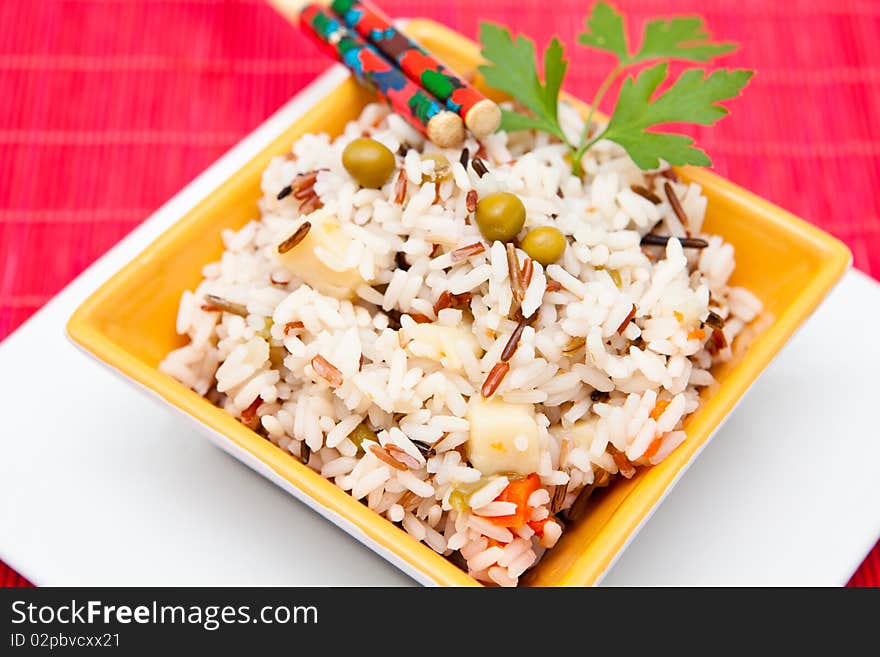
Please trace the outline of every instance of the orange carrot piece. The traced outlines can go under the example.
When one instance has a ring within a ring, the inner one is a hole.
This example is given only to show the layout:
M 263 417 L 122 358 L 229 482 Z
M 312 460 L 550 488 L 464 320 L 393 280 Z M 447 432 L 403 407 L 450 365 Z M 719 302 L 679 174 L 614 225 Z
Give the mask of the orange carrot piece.
M 662 415 L 670 404 L 670 400 L 658 400 L 655 405 L 649 416 L 651 419 L 658 420 Z
M 528 500 L 532 493 L 540 488 L 540 479 L 537 474 L 533 473 L 522 479 L 511 481 L 501 494 L 494 501 L 511 502 L 516 504 L 517 509 L 516 513 L 506 516 L 486 518 L 494 524 L 514 529 L 521 527 L 527 523 L 531 515 L 531 511 L 528 505 Z
M 698 339 L 696 340 L 703 340 L 706 336 L 705 330 L 701 328 L 692 329 L 688 334 L 687 337 L 688 340 Z
M 541 520 L 535 521 L 530 521 L 527 523 L 529 526 L 535 533 L 538 537 L 542 537 L 544 532 L 545 525 L 550 519 L 550 517 Z
M 663 436 L 661 436 L 652 441 L 652 442 L 647 449 L 643 455 L 643 458 L 648 459 L 652 458 L 659 450 L 662 445 L 663 440 Z
M 244 421 L 249 423 L 254 421 L 256 418 L 257 411 L 260 406 L 263 402 L 262 398 L 258 396 L 250 405 L 241 412 L 241 416 Z
M 663 414 L 671 402 L 668 400 L 658 400 L 655 405 L 649 416 L 651 419 L 658 420 Z M 662 444 L 663 436 L 659 436 L 653 440 L 644 453 L 643 458 L 648 459 L 652 458 L 659 450 Z

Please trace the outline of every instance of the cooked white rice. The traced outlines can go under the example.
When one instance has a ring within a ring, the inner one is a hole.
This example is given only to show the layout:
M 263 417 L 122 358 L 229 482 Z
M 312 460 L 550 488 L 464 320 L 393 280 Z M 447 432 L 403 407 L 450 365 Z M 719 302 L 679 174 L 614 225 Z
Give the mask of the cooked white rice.
M 664 176 L 642 173 L 616 144 L 601 142 L 584 158 L 585 180 L 572 176 L 564 147 L 543 135 L 498 133 L 466 145 L 491 171 L 482 177 L 459 162 L 460 151 L 441 151 L 452 164 L 452 177 L 437 186 L 422 179 L 434 169 L 421 153 L 438 152 L 382 106 L 369 104 L 339 138 L 306 134 L 294 144 L 291 155 L 273 159 L 262 178 L 261 218 L 223 236 L 225 250 L 220 261 L 204 267 L 204 281 L 181 299 L 176 331 L 189 337 L 190 343 L 166 356 L 161 369 L 230 412 L 382 515 L 486 583 L 511 586 L 559 539 L 563 525 L 552 518 L 568 511 L 583 492 L 662 460 L 687 437 L 681 422 L 700 406 L 700 389 L 713 385 L 712 364 L 730 358 L 736 336 L 762 309 L 750 291 L 727 285 L 735 264 L 732 246 L 701 231 L 707 203 L 698 185 L 672 182 L 689 222 L 684 226 L 663 195 Z M 537 311 L 537 320 L 525 329 L 494 398 L 520 405 L 536 418 L 537 436 L 517 435 L 512 442 L 524 455 L 536 440 L 535 464 L 542 486 L 528 498 L 532 522 L 512 528 L 496 522 L 515 506 L 497 498 L 509 483 L 507 477 L 482 472 L 469 463 L 469 412 L 515 327 L 506 249 L 498 242 L 460 262 L 453 262 L 452 251 L 483 240 L 466 207 L 471 189 L 479 198 L 496 191 L 515 192 L 527 209 L 526 229 L 555 225 L 570 241 L 561 260 L 545 269 L 537 261 L 521 307 L 524 317 Z M 342 254 L 316 247 L 314 256 L 330 271 L 356 271 L 363 281 L 354 300 L 341 300 L 308 286 L 276 259 L 276 245 L 304 222 L 297 197 L 276 198 L 297 175 L 320 170 L 313 187 L 326 213 L 338 219 L 348 245 Z M 381 190 L 360 189 L 340 163 L 345 145 L 366 134 L 395 152 L 408 188 L 401 204 L 394 201 L 400 187 L 397 172 Z M 425 336 L 415 318 L 474 336 L 444 350 Z M 702 250 L 684 249 L 675 238 L 665 247 L 640 247 L 641 236 L 650 231 L 663 235 L 704 237 L 710 245 Z M 433 312 L 436 301 L 444 292 L 472 294 L 467 306 Z M 215 310 L 207 294 L 247 308 L 247 316 Z M 578 133 L 580 119 L 570 107 L 559 109 L 569 132 Z M 350 435 L 364 422 L 374 433 L 358 447 Z M 664 201 L 657 205 L 631 190 L 632 184 L 647 187 Z M 321 356 L 342 378 L 333 385 L 321 374 Z M 717 334 L 703 323 L 711 312 L 725 322 Z M 397 267 L 403 253 L 409 269 Z

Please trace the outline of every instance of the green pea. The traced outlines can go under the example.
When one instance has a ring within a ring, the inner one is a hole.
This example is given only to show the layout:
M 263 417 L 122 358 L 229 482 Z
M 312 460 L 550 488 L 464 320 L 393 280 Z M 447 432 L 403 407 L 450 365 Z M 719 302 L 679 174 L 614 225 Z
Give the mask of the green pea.
M 513 194 L 505 192 L 497 192 L 488 195 L 478 201 L 475 213 L 475 220 L 483 236 L 490 241 L 508 242 L 514 239 L 525 224 L 526 210 L 521 200 Z
M 364 440 L 370 440 L 378 442 L 378 439 L 376 433 L 370 429 L 366 423 L 361 423 L 348 435 L 348 439 L 352 441 L 358 449 L 359 453 L 364 451 L 362 444 Z
M 362 187 L 379 189 L 388 181 L 396 168 L 396 161 L 394 155 L 386 146 L 375 140 L 368 138 L 358 138 L 347 145 L 343 152 L 342 159 L 343 165 L 348 172 Z
M 471 509 L 468 500 L 472 494 L 492 481 L 495 477 L 482 477 L 475 482 L 455 484 L 454 488 L 449 497 L 450 505 L 455 509 L 461 513 Z
M 567 241 L 564 235 L 557 229 L 553 227 L 539 227 L 528 232 L 522 241 L 521 247 L 530 257 L 545 267 L 558 261 L 565 249 Z

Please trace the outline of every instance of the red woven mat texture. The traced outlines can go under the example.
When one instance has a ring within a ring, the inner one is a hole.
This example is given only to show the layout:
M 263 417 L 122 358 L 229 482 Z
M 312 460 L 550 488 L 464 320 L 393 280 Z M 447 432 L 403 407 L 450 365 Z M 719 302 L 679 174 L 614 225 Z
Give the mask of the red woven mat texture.
M 328 66 L 328 60 L 261 0 L 0 0 L 0 221 L 0 339 L 8 335 L 89 264 Z M 634 31 L 647 16 L 687 12 L 703 13 L 715 34 L 741 42 L 743 49 L 725 62 L 759 71 L 744 98 L 732 103 L 732 115 L 716 127 L 695 132 L 721 174 L 828 230 L 850 246 L 856 268 L 880 277 L 880 133 L 875 126 L 880 104 L 880 0 L 616 0 L 632 18 Z M 380 0 L 391 16 L 430 16 L 474 37 L 481 18 L 508 23 L 544 42 L 555 32 L 572 45 L 589 3 L 584 0 L 445 0 L 441 2 Z M 577 48 L 566 84 L 569 91 L 588 98 L 608 69 L 608 58 Z M 855 585 L 880 585 L 880 550 L 876 548 L 850 582 Z M 27 584 L 0 562 L 0 585 Z

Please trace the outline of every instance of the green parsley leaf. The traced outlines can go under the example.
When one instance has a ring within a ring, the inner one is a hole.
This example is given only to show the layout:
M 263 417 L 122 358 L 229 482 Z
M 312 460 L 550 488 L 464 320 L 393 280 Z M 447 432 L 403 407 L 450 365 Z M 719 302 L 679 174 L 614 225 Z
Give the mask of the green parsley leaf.
M 558 38 L 554 37 L 545 52 L 544 70 L 545 74 L 544 102 L 554 121 L 557 121 L 558 101 L 562 82 L 567 69 L 568 62 L 564 58 L 564 48 Z
M 502 129 L 510 131 L 528 129 L 539 129 L 566 140 L 557 119 L 558 98 L 561 85 L 567 67 L 562 44 L 554 37 L 544 54 L 544 70 L 546 82 L 542 84 L 537 70 L 535 45 L 532 40 L 520 35 L 514 40 L 508 29 L 483 21 L 480 28 L 480 40 L 483 47 L 481 55 L 490 63 L 478 67 L 488 85 L 510 95 L 530 110 L 535 117 L 521 115 L 510 111 L 503 112 Z
M 609 4 L 605 2 L 598 2 L 593 8 L 591 14 L 585 21 L 588 31 L 578 35 L 578 42 L 585 46 L 609 52 L 615 55 L 620 62 L 628 62 L 629 56 L 623 15 L 619 13 Z
M 662 94 L 652 101 L 652 97 L 660 85 L 667 78 L 668 64 L 662 63 L 641 72 L 635 80 L 627 78 L 622 85 L 615 109 L 605 131 L 601 137 L 615 142 L 624 147 L 636 164 L 643 169 L 658 168 L 661 158 L 674 165 L 693 164 L 707 167 L 712 164 L 705 152 L 692 146 L 693 140 L 687 136 L 665 133 L 647 132 L 648 128 L 670 123 L 693 123 L 709 126 L 727 114 L 727 110 L 717 103 L 737 96 L 752 76 L 752 72 L 743 70 L 718 70 L 704 78 L 703 71 L 696 69 L 686 71 Z
M 501 129 L 510 132 L 514 132 L 526 130 L 537 130 L 550 132 L 547 121 L 502 108 L 502 116 Z
M 649 21 L 646 26 L 643 42 L 637 54 L 631 59 L 632 63 L 664 58 L 703 62 L 708 62 L 714 57 L 734 51 L 738 46 L 732 42 L 713 43 L 701 17 L 686 16 L 667 19 L 660 19 Z
M 546 132 L 560 139 L 570 149 L 573 173 L 582 175 L 581 162 L 585 152 L 602 138 L 614 141 L 624 147 L 637 165 L 644 169 L 657 168 L 662 159 L 674 165 L 693 164 L 707 166 L 712 163 L 688 136 L 648 130 L 670 123 L 712 124 L 728 113 L 719 102 L 735 97 L 751 78 L 751 71 L 717 71 L 706 76 L 701 70 L 687 70 L 665 92 L 653 98 L 669 73 L 666 61 L 674 59 L 703 62 L 736 49 L 736 44 L 712 41 L 702 18 L 689 16 L 653 19 L 647 22 L 641 43 L 631 55 L 624 16 L 607 1 L 595 3 L 585 22 L 586 31 L 578 35 L 578 43 L 613 54 L 618 62 L 596 92 L 580 138 L 575 145 L 569 140 L 560 126 L 557 112 L 560 90 L 568 66 L 562 43 L 554 37 L 543 54 L 543 79 L 538 69 L 535 42 L 522 35 L 514 37 L 508 29 L 491 23 L 481 23 L 482 56 L 488 61 L 479 68 L 488 85 L 508 94 L 529 111 L 525 114 L 503 109 L 501 128 L 508 131 L 535 130 Z M 625 81 L 620 90 L 615 109 L 607 126 L 596 136 L 592 119 L 604 96 L 630 67 L 655 59 L 665 61 Z
M 585 22 L 588 31 L 578 34 L 578 42 L 585 46 L 609 52 L 616 56 L 621 68 L 654 59 L 677 59 L 691 61 L 708 62 L 711 58 L 734 51 L 737 46 L 732 43 L 713 43 L 702 18 L 693 16 L 676 17 L 669 19 L 655 19 L 647 22 L 641 47 L 635 55 L 630 55 L 624 18 L 614 7 L 605 2 L 598 2 Z

